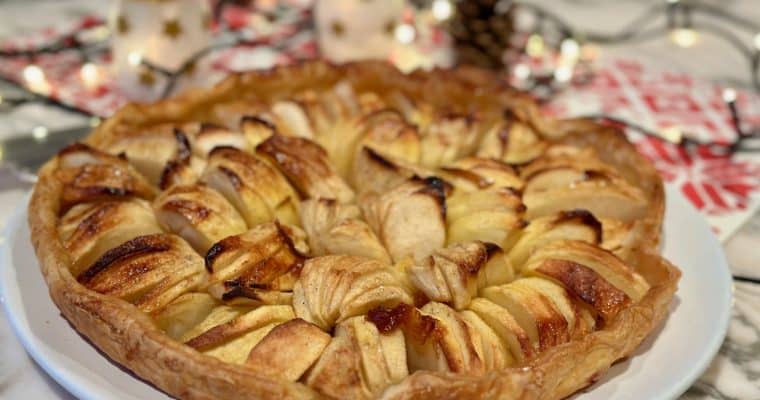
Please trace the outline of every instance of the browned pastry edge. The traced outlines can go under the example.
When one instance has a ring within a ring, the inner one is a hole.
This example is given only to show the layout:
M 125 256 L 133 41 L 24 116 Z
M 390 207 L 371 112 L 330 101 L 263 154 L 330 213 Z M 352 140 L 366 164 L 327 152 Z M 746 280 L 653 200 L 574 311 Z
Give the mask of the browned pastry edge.
M 465 69 L 403 75 L 391 67 L 375 62 L 350 64 L 337 67 L 318 61 L 262 72 L 233 76 L 209 91 L 192 91 L 178 98 L 151 105 L 128 105 L 99 127 L 86 141 L 97 146 L 106 144 L 122 131 L 173 121 L 201 120 L 210 104 L 234 99 L 241 93 L 255 92 L 276 97 L 286 85 L 290 90 L 308 86 L 333 83 L 345 75 L 354 85 L 391 85 L 425 92 L 426 97 L 456 101 L 470 94 L 472 99 L 512 108 L 545 135 L 564 142 L 591 145 L 607 161 L 620 170 L 628 180 L 640 187 L 651 201 L 648 216 L 641 221 L 642 240 L 626 261 L 636 267 L 653 287 L 641 302 L 622 311 L 602 330 L 549 350 L 525 367 L 491 372 L 481 377 L 419 371 L 402 382 L 403 393 L 390 388 L 385 395 L 396 398 L 503 398 L 507 399 L 562 398 L 590 384 L 614 362 L 631 354 L 639 344 L 664 318 L 680 277 L 679 270 L 656 254 L 664 209 L 664 192 L 661 180 L 654 169 L 618 131 L 584 120 L 558 121 L 542 118 L 536 105 L 524 95 L 498 83 L 495 75 L 485 71 Z M 171 339 L 158 329 L 147 316 L 125 301 L 101 295 L 82 287 L 69 272 L 70 258 L 58 238 L 57 231 L 61 186 L 53 174 L 57 166 L 57 158 L 42 166 L 29 207 L 29 219 L 34 247 L 53 300 L 72 325 L 112 359 L 173 396 L 190 399 L 235 398 L 311 398 L 320 396 L 304 385 L 264 376 L 244 367 L 228 364 L 200 353 Z M 455 87 L 455 95 L 440 96 L 448 87 Z

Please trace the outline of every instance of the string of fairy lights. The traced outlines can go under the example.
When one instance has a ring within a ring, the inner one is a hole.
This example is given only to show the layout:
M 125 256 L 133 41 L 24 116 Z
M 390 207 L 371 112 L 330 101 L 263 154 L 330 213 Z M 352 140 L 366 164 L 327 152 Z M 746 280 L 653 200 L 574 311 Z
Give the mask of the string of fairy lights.
M 655 4 L 615 33 L 601 33 L 578 29 L 559 15 L 546 8 L 534 4 L 502 0 L 495 2 L 494 9 L 530 17 L 533 21 L 524 32 L 514 32 L 515 44 L 505 50 L 505 60 L 509 65 L 511 80 L 517 87 L 532 92 L 540 100 L 549 98 L 573 85 L 583 85 L 593 78 L 592 62 L 598 57 L 600 45 L 623 44 L 668 36 L 677 46 L 690 47 L 697 45 L 701 34 L 712 35 L 724 41 L 745 57 L 752 87 L 760 94 L 760 25 L 741 16 L 735 15 L 716 5 L 696 0 L 668 0 Z M 92 21 L 40 47 L 16 50 L 0 49 L 0 59 L 24 59 L 30 62 L 23 70 L 21 84 L 0 78 L 7 83 L 17 85 L 23 95 L 4 98 L 0 94 L 0 110 L 30 102 L 43 102 L 89 116 L 88 111 L 64 103 L 50 96 L 51 88 L 44 71 L 35 61 L 42 55 L 65 52 L 77 53 L 80 63 L 79 78 L 85 87 L 96 87 L 105 77 L 97 60 L 108 51 L 109 30 L 102 21 Z M 129 55 L 128 60 L 135 68 L 145 68 L 165 78 L 164 97 L 171 94 L 178 79 L 192 70 L 194 64 L 214 51 L 229 47 L 244 46 L 252 47 L 266 45 L 276 50 L 284 48 L 296 33 L 313 28 L 308 8 L 287 32 L 255 37 L 220 24 L 221 40 L 193 54 L 177 69 L 169 70 L 153 63 L 136 53 Z M 645 134 L 685 147 L 706 146 L 712 150 L 730 154 L 740 152 L 759 151 L 760 127 L 746 127 L 737 106 L 736 89 L 728 87 L 723 90 L 723 99 L 731 115 L 737 137 L 731 143 L 702 143 L 677 129 L 660 132 L 608 115 L 590 115 L 595 119 L 624 125 Z M 418 14 L 430 16 L 442 26 L 455 15 L 457 2 L 453 0 L 417 0 Z M 418 25 L 414 22 L 402 22 L 395 26 L 393 33 L 395 40 L 405 44 L 415 42 Z M 544 57 L 556 60 L 551 68 L 538 70 L 521 61 L 526 57 L 534 59 Z M 754 35 L 752 43 L 748 44 L 726 27 L 729 25 Z M 224 7 L 233 1 L 219 1 L 213 14 L 218 24 Z M 703 21 L 696 16 L 709 16 L 714 22 Z M 276 21 L 277 13 L 266 16 Z

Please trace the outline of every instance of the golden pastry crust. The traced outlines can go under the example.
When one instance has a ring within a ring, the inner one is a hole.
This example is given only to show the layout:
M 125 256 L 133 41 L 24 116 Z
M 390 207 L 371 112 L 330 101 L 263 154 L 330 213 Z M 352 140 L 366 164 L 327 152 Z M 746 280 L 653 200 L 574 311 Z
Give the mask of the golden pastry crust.
M 107 148 L 137 130 L 146 130 L 170 123 L 177 124 L 206 120 L 233 127 L 239 122 L 220 121 L 216 106 L 240 101 L 285 100 L 290 94 L 310 88 L 319 91 L 346 79 L 355 89 L 391 96 L 390 91 L 402 93 L 410 99 L 423 99 L 435 107 L 456 106 L 461 113 L 472 113 L 482 120 L 500 118 L 505 108 L 549 142 L 592 148 L 603 162 L 619 173 L 626 182 L 641 191 L 648 204 L 645 216 L 636 220 L 631 228 L 636 234 L 627 251 L 618 255 L 645 279 L 650 288 L 640 301 L 624 308 L 604 323 L 604 328 L 548 349 L 521 366 L 475 375 L 418 371 L 386 389 L 380 397 L 397 399 L 488 398 L 519 399 L 556 399 L 563 398 L 592 383 L 613 363 L 629 355 L 666 315 L 681 272 L 657 254 L 664 208 L 664 189 L 656 171 L 617 130 L 586 120 L 554 120 L 543 117 L 530 98 L 504 84 L 492 73 L 472 68 L 403 74 L 381 62 L 366 62 L 335 66 L 320 61 L 233 76 L 210 90 L 191 91 L 180 97 L 151 105 L 128 105 L 96 129 L 84 142 L 96 148 Z M 43 166 L 29 206 L 29 219 L 33 244 L 53 301 L 75 328 L 112 359 L 171 395 L 185 399 L 242 398 L 317 398 L 322 396 L 305 385 L 258 372 L 254 369 L 223 362 L 172 339 L 158 328 L 151 318 L 126 301 L 97 293 L 82 286 L 69 270 L 72 260 L 59 238 L 58 230 L 61 214 L 71 205 L 62 200 L 66 187 L 56 175 L 61 160 L 56 157 Z M 375 107 L 372 99 L 365 99 L 361 106 L 368 109 Z M 408 117 L 423 120 L 425 116 Z

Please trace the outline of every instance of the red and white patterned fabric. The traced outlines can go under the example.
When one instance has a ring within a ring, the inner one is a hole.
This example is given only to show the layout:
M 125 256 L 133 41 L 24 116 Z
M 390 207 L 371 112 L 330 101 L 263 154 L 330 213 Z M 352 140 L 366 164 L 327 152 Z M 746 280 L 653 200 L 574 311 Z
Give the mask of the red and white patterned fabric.
M 595 75 L 591 82 L 563 93 L 546 107 L 553 114 L 571 116 L 603 113 L 627 120 L 655 131 L 676 127 L 681 131 L 701 141 L 724 143 L 732 142 L 736 136 L 729 111 L 722 98 L 722 89 L 714 85 L 695 79 L 688 74 L 654 68 L 633 60 L 619 59 L 600 59 L 595 65 Z M 640 152 L 652 161 L 666 182 L 676 186 L 680 191 L 708 220 L 722 241 L 727 238 L 760 208 L 760 153 L 741 153 L 730 156 L 715 153 L 703 147 L 693 151 L 629 130 L 629 137 L 636 145 Z M 760 98 L 754 94 L 738 91 L 737 103 L 743 121 L 749 125 L 760 125 Z
M 564 92 L 547 105 L 547 112 L 557 115 L 570 116 L 604 113 L 628 120 L 654 130 L 675 126 L 701 140 L 729 142 L 735 135 L 727 108 L 722 100 L 720 88 L 693 78 L 687 74 L 653 68 L 632 60 L 622 59 L 602 59 L 594 63 L 595 74 L 591 82 Z M 652 161 L 667 182 L 676 186 L 707 219 L 721 239 L 726 239 L 760 207 L 760 154 L 736 155 L 732 157 L 710 153 L 704 149 L 694 152 L 630 131 L 630 137 L 640 151 Z M 50 96 L 60 101 L 106 118 L 128 101 L 107 74 L 98 88 L 86 89 L 79 75 L 81 64 L 76 54 L 64 53 L 40 56 L 33 62 L 42 68 L 50 85 Z M 231 48 L 214 52 L 204 60 L 203 71 L 209 85 L 231 72 L 289 63 L 293 60 L 318 56 L 318 50 L 311 30 L 290 35 L 293 25 L 268 27 L 268 35 L 284 35 L 288 37 L 284 50 L 278 51 L 267 45 Z M 34 47 L 65 34 L 79 27 L 96 25 L 101 22 L 93 17 L 88 17 L 74 24 L 47 29 L 38 35 L 2 42 L 0 48 L 6 49 Z M 755 95 L 739 91 L 737 101 L 743 118 L 748 124 L 760 125 L 760 100 Z M 0 76 L 23 83 L 23 70 L 32 60 L 19 58 L 14 60 L 0 60 Z M 233 11 L 226 16 L 229 26 L 248 26 L 242 11 Z M 106 53 L 96 62 L 106 72 L 110 56 Z

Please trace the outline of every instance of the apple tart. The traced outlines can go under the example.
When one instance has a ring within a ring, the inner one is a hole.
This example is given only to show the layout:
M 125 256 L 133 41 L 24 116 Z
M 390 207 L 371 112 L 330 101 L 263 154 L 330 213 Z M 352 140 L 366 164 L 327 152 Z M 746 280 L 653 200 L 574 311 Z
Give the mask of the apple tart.
M 614 363 L 630 355 L 667 315 L 681 272 L 657 254 L 664 207 L 663 186 L 654 169 L 617 130 L 586 120 L 557 120 L 543 116 L 529 97 L 509 87 L 494 73 L 467 68 L 404 74 L 381 62 L 364 62 L 337 66 L 317 61 L 233 76 L 211 89 L 195 91 L 153 105 L 127 105 L 80 143 L 68 146 L 41 168 L 29 209 L 32 239 L 54 302 L 73 326 L 107 356 L 174 397 L 186 399 L 235 398 L 441 399 L 447 398 L 560 399 L 592 384 Z

